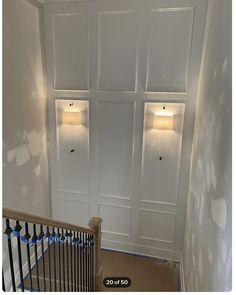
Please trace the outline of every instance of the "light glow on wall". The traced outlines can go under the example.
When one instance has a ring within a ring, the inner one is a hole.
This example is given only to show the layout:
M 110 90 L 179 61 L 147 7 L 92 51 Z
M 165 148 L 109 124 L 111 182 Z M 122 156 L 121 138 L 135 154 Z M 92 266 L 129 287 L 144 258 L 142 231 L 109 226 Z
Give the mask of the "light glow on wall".
M 155 115 L 153 119 L 153 127 L 154 129 L 165 130 L 172 130 L 173 128 L 173 115 Z
M 77 111 L 64 111 L 63 114 L 63 124 L 68 125 L 80 125 L 81 123 L 81 112 Z

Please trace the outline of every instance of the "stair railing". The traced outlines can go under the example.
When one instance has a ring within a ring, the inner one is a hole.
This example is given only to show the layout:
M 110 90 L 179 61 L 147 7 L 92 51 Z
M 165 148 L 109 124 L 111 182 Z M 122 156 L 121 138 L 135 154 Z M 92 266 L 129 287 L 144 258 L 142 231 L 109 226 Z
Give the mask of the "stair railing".
M 101 228 L 102 220 L 98 217 L 91 218 L 88 228 L 39 216 L 16 211 L 8 208 L 3 208 L 3 226 L 4 230 L 3 235 L 3 256 L 2 287 L 3 291 L 72 291 L 76 292 L 95 291 L 101 291 L 102 283 L 101 248 Z

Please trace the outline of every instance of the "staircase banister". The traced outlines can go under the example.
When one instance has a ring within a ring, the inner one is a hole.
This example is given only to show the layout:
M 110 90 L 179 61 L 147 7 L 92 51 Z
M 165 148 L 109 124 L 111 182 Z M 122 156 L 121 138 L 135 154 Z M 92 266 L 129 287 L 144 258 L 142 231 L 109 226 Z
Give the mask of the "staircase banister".
M 49 218 L 42 217 L 38 215 L 30 214 L 23 212 L 22 212 L 8 208 L 3 208 L 3 218 L 5 218 L 22 221 L 27 222 L 44 225 L 46 226 L 50 226 L 58 228 L 62 228 L 67 230 L 71 230 L 79 232 L 82 232 L 90 234 L 95 234 L 95 230 L 88 228 L 65 222 Z

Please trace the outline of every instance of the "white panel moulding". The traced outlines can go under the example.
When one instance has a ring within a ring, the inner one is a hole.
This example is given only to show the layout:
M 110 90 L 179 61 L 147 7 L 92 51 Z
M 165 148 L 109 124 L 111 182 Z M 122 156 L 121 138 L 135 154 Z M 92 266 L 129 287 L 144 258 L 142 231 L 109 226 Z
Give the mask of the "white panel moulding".
M 54 203 L 53 214 L 54 218 L 55 218 L 62 221 L 83 226 L 88 226 L 88 221 L 90 218 L 90 203 L 88 202 L 83 202 L 76 200 L 77 201 L 65 199 L 56 199 L 58 200 Z M 67 213 L 70 212 L 69 214 Z
M 103 233 L 119 235 L 124 236 L 130 236 L 131 232 L 131 207 L 127 206 L 114 205 L 106 204 L 100 204 L 98 205 L 99 211 L 99 216 L 102 217 L 103 221 L 103 227 L 102 231 Z
M 173 243 L 174 241 L 175 229 L 175 213 L 166 212 L 153 210 L 141 209 L 140 210 L 140 221 L 139 234 L 139 238 L 144 239 L 169 243 Z
M 148 50 L 147 67 L 146 90 L 148 92 L 186 92 L 187 88 L 188 74 L 190 58 L 192 35 L 193 18 L 194 8 L 190 7 L 191 8 L 155 9 L 150 11 L 149 18 L 149 33 Z
M 84 195 L 89 195 L 89 183 L 90 179 L 89 166 L 89 103 L 88 101 L 56 99 L 55 105 L 56 109 L 57 129 L 56 127 L 57 135 L 57 161 L 58 167 L 57 171 L 58 179 L 58 190 L 61 191 L 78 193 Z M 75 124 L 64 124 L 64 117 L 65 113 L 73 114 L 74 113 L 79 114 L 79 125 Z
M 143 133 L 144 131 L 143 140 L 142 163 L 140 196 L 142 201 L 154 203 L 176 205 L 177 200 L 179 177 L 178 178 L 181 153 L 182 139 L 182 134 L 184 115 L 184 104 L 166 103 L 146 103 L 145 106 L 144 122 Z M 169 130 L 162 129 L 162 130 L 153 128 L 157 117 L 161 116 L 164 116 L 168 118 L 172 118 L 171 122 L 174 127 Z
M 126 102 L 99 102 L 99 147 L 98 190 L 100 196 L 115 197 L 127 199 L 131 198 L 133 155 L 133 137 L 134 103 Z
M 137 22 L 136 11 L 112 11 L 108 12 L 99 12 L 99 31 L 98 64 L 98 89 L 104 91 L 135 91 L 136 87 L 136 65 L 137 43 Z
M 88 15 L 85 13 L 67 13 L 65 14 L 57 14 L 53 15 L 52 23 L 53 37 L 53 50 L 54 72 L 54 88 L 62 90 L 88 90 L 89 86 L 89 58 L 88 54 L 89 50 L 88 37 Z
M 133 0 L 125 1 L 109 0 L 89 1 L 44 0 L 47 4 L 43 5 L 44 15 L 48 86 L 50 148 L 53 217 L 76 218 L 81 213 L 82 222 L 88 222 L 88 214 L 97 215 L 104 215 L 104 245 L 116 249 L 150 255 L 177 258 L 181 249 L 184 230 L 184 216 L 187 192 L 189 161 L 188 156 L 191 149 L 191 143 L 195 97 L 204 31 L 205 16 L 207 9 L 207 0 L 147 0 Z M 75 103 L 68 111 L 77 107 L 81 114 L 81 125 L 68 125 L 62 123 L 63 113 L 70 102 Z M 173 126 L 170 130 L 153 129 L 154 117 L 162 114 L 172 118 Z M 159 228 L 155 229 L 156 223 L 166 225 L 168 236 Z M 139 209 L 173 213 L 172 215 L 143 211 L 140 216 Z M 154 230 L 150 233 L 147 225 L 150 221 Z M 10 158 L 16 156 L 14 150 Z M 176 213 L 176 225 L 174 221 Z

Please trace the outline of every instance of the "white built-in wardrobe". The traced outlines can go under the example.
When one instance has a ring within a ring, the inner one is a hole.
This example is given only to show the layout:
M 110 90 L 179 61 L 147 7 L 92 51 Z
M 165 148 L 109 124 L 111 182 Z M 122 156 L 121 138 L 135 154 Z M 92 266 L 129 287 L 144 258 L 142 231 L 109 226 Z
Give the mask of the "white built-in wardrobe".
M 44 25 L 48 88 L 50 146 L 53 217 L 81 225 L 87 225 L 91 216 L 101 216 L 103 220 L 102 229 L 102 247 L 147 255 L 163 257 L 176 260 L 180 259 L 183 239 L 188 188 L 190 158 L 196 97 L 204 35 L 207 0 L 101 0 L 79 1 L 46 1 L 44 5 Z M 171 130 L 155 129 L 153 123 L 155 115 L 171 116 L 175 119 Z M 68 125 L 63 122 L 64 111 L 80 111 L 81 119 L 80 125 Z

